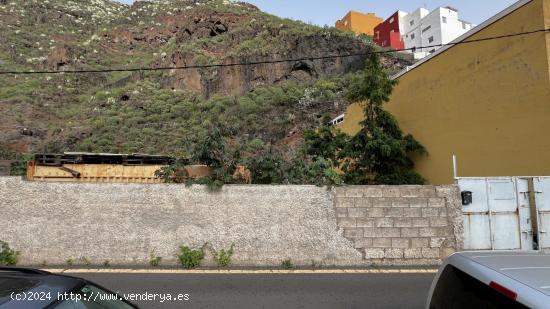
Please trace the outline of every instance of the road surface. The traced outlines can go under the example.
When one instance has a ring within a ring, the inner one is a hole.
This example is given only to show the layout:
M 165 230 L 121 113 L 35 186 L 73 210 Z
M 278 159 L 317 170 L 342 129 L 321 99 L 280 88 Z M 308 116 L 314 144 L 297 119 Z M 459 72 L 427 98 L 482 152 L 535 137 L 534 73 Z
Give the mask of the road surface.
M 91 280 L 114 291 L 137 294 L 133 297 L 150 298 L 151 300 L 133 301 L 142 308 L 316 308 L 387 308 L 424 308 L 428 291 L 434 274 L 232 274 L 122 274 L 80 273 L 73 275 Z M 174 299 L 179 296 L 181 300 L 167 301 L 168 295 Z M 151 298 L 156 294 L 156 301 Z M 184 300 L 186 293 L 189 300 Z

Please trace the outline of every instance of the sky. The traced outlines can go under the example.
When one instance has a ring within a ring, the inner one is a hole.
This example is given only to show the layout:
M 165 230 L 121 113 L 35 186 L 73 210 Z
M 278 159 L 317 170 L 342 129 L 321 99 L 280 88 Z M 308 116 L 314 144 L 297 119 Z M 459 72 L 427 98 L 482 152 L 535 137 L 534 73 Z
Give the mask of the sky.
M 479 24 L 517 1 L 515 0 L 245 0 L 255 5 L 264 11 L 282 17 L 290 18 L 319 25 L 328 25 L 333 26 L 335 21 L 343 17 L 348 11 L 353 10 L 363 12 L 372 12 L 385 19 L 398 10 L 411 12 L 420 7 L 425 7 L 431 10 L 441 6 L 451 6 L 459 10 L 460 18 L 475 24 Z M 129 4 L 133 2 L 132 0 L 118 0 L 121 2 Z

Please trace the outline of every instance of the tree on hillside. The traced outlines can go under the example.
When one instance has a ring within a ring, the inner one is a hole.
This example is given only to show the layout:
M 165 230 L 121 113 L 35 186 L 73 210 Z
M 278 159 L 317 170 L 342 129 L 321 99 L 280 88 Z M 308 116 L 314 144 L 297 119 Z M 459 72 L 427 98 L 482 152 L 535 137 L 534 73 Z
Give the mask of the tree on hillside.
M 192 155 L 192 162 L 199 164 L 204 164 L 210 167 L 211 171 L 210 175 L 206 178 L 197 180 L 197 183 L 208 185 L 212 189 L 218 189 L 224 184 L 233 182 L 232 176 L 240 159 L 240 155 L 239 151 L 231 148 L 226 141 L 227 135 L 224 130 L 217 127 L 211 127 L 205 136 L 199 137 L 191 151 Z
M 376 54 L 371 54 L 367 60 L 366 67 L 362 74 L 355 76 L 351 83 L 348 94 L 349 100 L 353 102 L 365 102 L 364 113 L 364 119 L 361 123 L 361 129 L 355 136 L 351 138 L 348 144 L 340 154 L 343 160 L 342 169 L 344 173 L 344 181 L 348 184 L 421 184 L 425 181 L 419 174 L 414 171 L 414 164 L 408 155 L 415 154 L 426 154 L 425 148 L 409 134 L 404 135 L 395 118 L 382 107 L 389 99 L 396 81 L 389 79 L 382 66 Z
M 245 164 L 252 174 L 252 182 L 255 184 L 279 184 L 283 182 L 284 178 L 285 162 L 283 156 L 271 145 L 259 147 L 251 152 L 251 155 L 245 160 Z
M 224 130 L 217 127 L 210 127 L 204 135 L 198 136 L 191 142 L 192 146 L 190 150 L 191 155 L 190 162 L 184 159 L 176 161 L 172 164 L 161 168 L 154 173 L 156 177 L 167 183 L 205 184 L 211 189 L 215 190 L 227 183 L 232 183 L 234 180 L 232 176 L 240 159 L 240 152 L 229 145 L 227 141 L 227 134 L 224 134 Z M 195 179 L 190 178 L 185 168 L 189 163 L 207 165 L 210 169 L 210 174 L 206 177 Z
M 334 126 L 330 122 L 330 117 L 326 116 L 323 118 L 322 125 L 316 130 L 305 130 L 304 134 L 306 154 L 316 157 L 321 157 L 335 163 L 339 161 L 341 151 L 344 149 L 349 142 L 349 138 L 346 134 L 334 129 Z

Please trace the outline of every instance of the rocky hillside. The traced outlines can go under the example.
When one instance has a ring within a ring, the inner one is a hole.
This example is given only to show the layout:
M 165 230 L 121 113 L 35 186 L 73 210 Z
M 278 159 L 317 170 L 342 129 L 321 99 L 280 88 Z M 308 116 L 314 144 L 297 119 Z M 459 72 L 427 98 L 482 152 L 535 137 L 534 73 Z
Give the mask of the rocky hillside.
M 252 65 L 145 71 L 74 74 L 0 75 L 0 148 L 20 152 L 55 151 L 138 152 L 184 155 L 194 139 L 213 126 L 222 127 L 230 133 L 238 143 L 292 145 L 299 142 L 302 129 L 317 126 L 323 114 L 338 114 L 348 102 L 343 98 L 349 75 L 363 68 L 362 56 L 270 63 Z M 174 67 L 257 62 L 365 52 L 373 48 L 369 41 L 331 28 L 322 28 L 270 15 L 249 4 L 224 0 L 175 0 L 141 1 L 129 6 L 106 0 L 0 0 L 0 70 L 49 70 L 63 72 L 77 70 L 130 69 L 144 67 Z M 389 70 L 398 70 L 404 63 L 401 59 L 383 58 Z

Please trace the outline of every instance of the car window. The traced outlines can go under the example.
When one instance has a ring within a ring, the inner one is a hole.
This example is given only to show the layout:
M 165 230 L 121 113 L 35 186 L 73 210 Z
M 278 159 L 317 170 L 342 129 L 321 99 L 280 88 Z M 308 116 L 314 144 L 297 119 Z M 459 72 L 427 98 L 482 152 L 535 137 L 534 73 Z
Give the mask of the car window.
M 134 307 L 120 300 L 120 296 L 103 290 L 96 286 L 88 284 L 81 288 L 78 293 L 80 299 L 76 299 L 76 297 L 66 299 L 53 307 L 56 309 L 134 309 Z
M 442 272 L 433 293 L 429 308 L 434 309 L 484 308 L 490 309 L 511 308 L 509 309 L 522 308 L 529 308 L 503 295 L 482 282 L 474 278 L 453 266 L 448 265 Z

